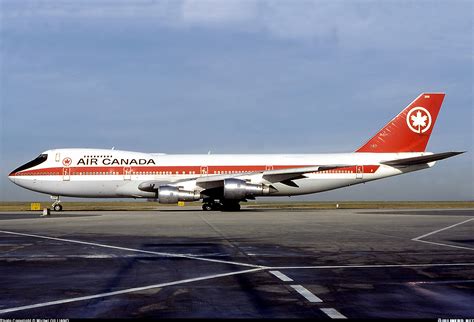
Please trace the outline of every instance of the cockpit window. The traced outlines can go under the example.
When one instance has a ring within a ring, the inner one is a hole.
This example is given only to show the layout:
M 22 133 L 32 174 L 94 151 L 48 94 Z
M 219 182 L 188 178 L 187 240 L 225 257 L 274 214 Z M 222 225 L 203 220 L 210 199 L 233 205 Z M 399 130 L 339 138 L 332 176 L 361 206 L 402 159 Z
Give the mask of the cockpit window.
M 46 161 L 48 157 L 48 154 L 40 154 L 37 158 L 19 167 L 13 171 L 12 172 L 11 174 L 31 168 L 40 164 Z

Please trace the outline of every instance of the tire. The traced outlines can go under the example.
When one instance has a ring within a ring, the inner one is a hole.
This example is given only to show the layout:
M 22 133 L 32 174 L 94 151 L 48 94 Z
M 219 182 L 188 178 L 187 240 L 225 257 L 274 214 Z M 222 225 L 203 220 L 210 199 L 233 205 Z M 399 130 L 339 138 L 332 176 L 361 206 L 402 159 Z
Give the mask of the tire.
M 202 206 L 202 209 L 205 211 L 209 211 L 213 210 L 213 209 L 212 205 L 208 203 L 204 203 Z
M 53 210 L 57 212 L 58 212 L 62 211 L 63 207 L 61 206 L 63 205 L 57 204 L 53 206 Z
M 222 204 L 218 203 L 213 203 L 211 204 L 212 210 L 218 211 L 216 210 L 221 210 L 222 208 Z
M 239 203 L 237 202 L 234 202 L 230 203 L 224 203 L 221 210 L 224 211 L 239 211 L 241 208 Z

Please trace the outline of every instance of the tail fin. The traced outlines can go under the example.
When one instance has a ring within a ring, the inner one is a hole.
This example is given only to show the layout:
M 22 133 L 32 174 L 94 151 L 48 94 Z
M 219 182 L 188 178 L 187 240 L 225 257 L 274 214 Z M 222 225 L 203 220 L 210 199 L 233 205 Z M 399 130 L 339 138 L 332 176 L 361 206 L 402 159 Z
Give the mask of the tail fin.
M 421 152 L 425 151 L 430 136 L 435 123 L 445 95 L 444 93 L 422 93 L 399 114 L 384 126 L 379 132 L 355 152 L 372 152 L 379 153 L 402 152 Z

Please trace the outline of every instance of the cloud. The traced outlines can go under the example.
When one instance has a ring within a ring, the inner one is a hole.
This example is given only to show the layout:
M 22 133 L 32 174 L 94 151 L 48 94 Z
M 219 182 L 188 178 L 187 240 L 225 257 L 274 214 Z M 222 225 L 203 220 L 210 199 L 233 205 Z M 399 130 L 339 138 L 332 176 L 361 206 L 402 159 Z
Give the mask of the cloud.
M 80 1 L 58 0 L 39 0 L 12 1 L 6 0 L 2 2 L 2 9 L 4 18 L 20 18 L 43 17 L 53 18 L 54 17 L 81 17 L 118 18 L 161 15 L 166 12 L 171 2 L 167 1 L 146 1 L 142 0 L 132 1 L 121 0 L 109 1 L 103 1 L 84 0 Z
M 56 22 L 58 28 L 70 19 L 79 19 L 87 23 L 93 20 L 103 22 L 104 28 L 123 27 L 125 18 L 127 26 L 139 25 L 143 23 L 176 29 L 200 27 L 214 29 L 225 29 L 266 34 L 271 37 L 299 41 L 307 41 L 327 42 L 350 48 L 364 47 L 375 48 L 379 47 L 398 48 L 400 44 L 416 46 L 417 40 L 429 44 L 428 50 L 443 47 L 448 41 L 450 46 L 457 46 L 463 48 L 470 45 L 463 36 L 472 32 L 472 16 L 466 13 L 472 9 L 472 3 L 457 1 L 446 3 L 430 2 L 428 7 L 425 2 L 401 2 L 333 1 L 301 0 L 297 1 L 271 0 L 254 1 L 250 0 L 178 0 L 162 1 L 139 0 L 131 1 L 121 0 L 109 1 L 101 0 L 68 1 L 64 0 L 22 1 L 4 0 L 1 5 L 4 20 L 3 27 L 7 29 L 14 28 L 34 27 L 34 20 L 47 19 L 50 26 Z M 450 30 L 450 39 L 444 39 L 439 36 Z M 456 22 L 451 20 L 452 16 L 457 16 Z
M 257 14 L 257 2 L 253 1 L 231 0 L 222 1 L 212 0 L 187 0 L 181 2 L 180 13 L 181 21 L 186 24 L 191 25 L 200 25 L 223 24 L 241 23 L 247 21 L 255 19 Z

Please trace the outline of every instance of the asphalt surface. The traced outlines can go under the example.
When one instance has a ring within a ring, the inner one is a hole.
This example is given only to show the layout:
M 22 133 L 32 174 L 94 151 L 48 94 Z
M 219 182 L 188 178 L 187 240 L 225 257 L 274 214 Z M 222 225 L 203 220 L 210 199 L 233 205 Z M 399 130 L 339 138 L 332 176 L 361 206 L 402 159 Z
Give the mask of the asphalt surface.
M 474 318 L 474 210 L 312 210 L 244 209 L 239 212 L 203 212 L 196 208 L 177 208 L 148 211 L 118 212 L 64 212 L 41 218 L 39 213 L 0 213 L 0 318 L 107 318 L 122 317 L 205 318 L 293 318 Z

